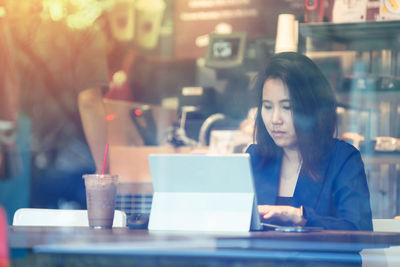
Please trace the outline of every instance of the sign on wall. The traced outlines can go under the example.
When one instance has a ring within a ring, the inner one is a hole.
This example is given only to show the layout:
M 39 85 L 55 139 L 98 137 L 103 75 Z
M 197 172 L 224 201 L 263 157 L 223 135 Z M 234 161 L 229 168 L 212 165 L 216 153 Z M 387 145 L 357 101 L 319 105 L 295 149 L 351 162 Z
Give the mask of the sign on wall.
M 289 0 L 282 1 L 262 0 L 175 0 L 174 43 L 174 56 L 178 58 L 195 58 L 204 56 L 208 42 L 208 33 L 225 33 L 246 32 L 249 38 L 268 36 L 274 36 L 276 29 L 276 21 L 279 13 L 291 13 L 303 15 L 303 1 Z

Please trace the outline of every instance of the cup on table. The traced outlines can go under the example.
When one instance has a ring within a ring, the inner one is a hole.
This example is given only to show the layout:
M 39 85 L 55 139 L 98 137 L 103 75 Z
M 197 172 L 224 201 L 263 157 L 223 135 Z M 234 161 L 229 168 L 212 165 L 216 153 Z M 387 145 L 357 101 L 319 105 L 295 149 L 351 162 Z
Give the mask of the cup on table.
M 85 182 L 87 206 L 88 214 L 89 226 L 96 229 L 112 228 L 114 216 L 115 206 L 116 193 L 117 191 L 118 175 L 104 174 L 86 174 L 82 176 Z

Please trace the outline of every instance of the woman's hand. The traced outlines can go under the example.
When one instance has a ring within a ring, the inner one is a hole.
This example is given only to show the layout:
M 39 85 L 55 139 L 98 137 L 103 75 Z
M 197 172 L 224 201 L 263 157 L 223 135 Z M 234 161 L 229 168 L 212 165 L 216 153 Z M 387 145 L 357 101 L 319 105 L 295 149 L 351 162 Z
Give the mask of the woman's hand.
M 259 215 L 264 219 L 275 219 L 279 220 L 283 222 L 287 222 L 289 221 L 296 225 L 304 225 L 306 221 L 304 217 L 302 216 L 302 212 L 301 208 L 296 208 L 291 206 L 269 205 L 259 205 L 258 208 Z

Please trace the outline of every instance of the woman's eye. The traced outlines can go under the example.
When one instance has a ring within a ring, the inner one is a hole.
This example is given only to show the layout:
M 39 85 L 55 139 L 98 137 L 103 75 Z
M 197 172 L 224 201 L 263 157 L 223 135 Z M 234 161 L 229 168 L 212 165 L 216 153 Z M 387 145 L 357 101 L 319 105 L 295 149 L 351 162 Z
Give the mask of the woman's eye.
M 286 105 L 282 107 L 284 110 L 291 110 L 291 106 L 290 105 Z
M 270 110 L 272 109 L 272 106 L 268 105 L 264 105 L 263 107 L 265 108 L 263 109 Z

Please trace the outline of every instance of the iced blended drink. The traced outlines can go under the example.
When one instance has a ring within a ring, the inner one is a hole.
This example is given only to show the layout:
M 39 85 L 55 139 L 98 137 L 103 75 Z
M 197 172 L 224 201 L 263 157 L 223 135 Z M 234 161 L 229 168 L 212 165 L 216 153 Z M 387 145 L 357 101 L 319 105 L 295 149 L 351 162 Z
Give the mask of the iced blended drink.
M 134 7 L 135 0 L 119 0 L 115 2 L 114 6 L 108 13 L 110 24 L 111 30 L 115 38 L 119 41 L 129 41 L 134 38 L 135 24 L 135 5 Z
M 113 223 L 115 207 L 115 202 L 117 187 L 118 175 L 100 174 L 88 174 L 83 176 L 85 183 L 89 226 L 98 229 L 107 228 L 111 228 Z
M 161 24 L 164 12 L 166 5 L 163 0 L 136 0 L 135 4 L 136 8 L 137 23 L 136 26 L 136 41 L 139 46 L 146 49 L 152 49 L 156 47 L 160 33 Z

